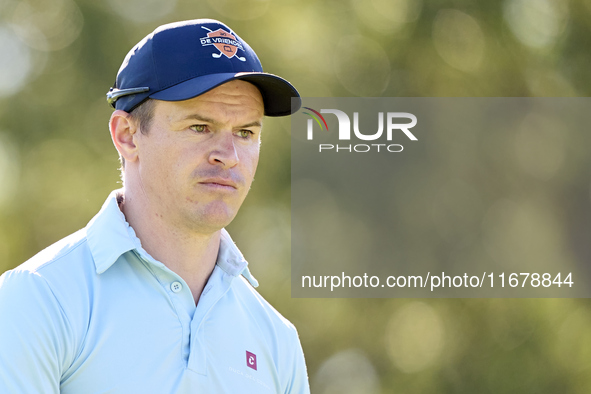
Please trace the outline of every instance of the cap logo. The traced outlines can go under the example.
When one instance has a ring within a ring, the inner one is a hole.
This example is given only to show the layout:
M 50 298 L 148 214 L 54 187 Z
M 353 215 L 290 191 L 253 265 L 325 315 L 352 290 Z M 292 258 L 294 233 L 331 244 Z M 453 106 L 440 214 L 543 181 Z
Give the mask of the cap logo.
M 200 39 L 201 45 L 206 46 L 212 45 L 221 52 L 219 53 L 213 53 L 211 57 L 219 58 L 223 55 L 230 59 L 234 56 L 241 61 L 246 61 L 245 57 L 237 56 L 237 50 L 240 49 L 244 51 L 242 44 L 238 41 L 237 41 L 235 36 L 221 28 L 217 30 L 213 31 L 203 26 L 200 27 L 208 31 L 207 36 Z

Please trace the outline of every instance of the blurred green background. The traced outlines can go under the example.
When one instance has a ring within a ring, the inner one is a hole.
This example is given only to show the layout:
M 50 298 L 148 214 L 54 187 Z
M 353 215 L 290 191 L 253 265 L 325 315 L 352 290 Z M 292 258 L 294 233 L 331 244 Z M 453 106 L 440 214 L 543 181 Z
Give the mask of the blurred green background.
M 225 21 L 256 50 L 266 70 L 291 80 L 304 96 L 588 96 L 591 89 L 591 0 L 516 0 L 494 1 L 440 0 L 425 2 L 413 0 L 288 1 L 274 0 L 76 0 L 0 0 L 0 272 L 13 268 L 52 243 L 87 224 L 112 189 L 119 187 L 118 160 L 106 127 L 111 111 L 104 98 L 128 49 L 159 25 L 178 20 L 209 17 Z M 591 393 L 591 309 L 588 300 L 570 299 L 290 299 L 290 119 L 266 119 L 259 172 L 242 211 L 229 229 L 261 283 L 260 292 L 298 328 L 305 353 L 313 393 Z M 589 179 L 583 178 L 580 188 L 588 198 L 573 199 L 571 212 L 589 212 Z M 577 242 L 588 243 L 590 234 L 580 234 Z

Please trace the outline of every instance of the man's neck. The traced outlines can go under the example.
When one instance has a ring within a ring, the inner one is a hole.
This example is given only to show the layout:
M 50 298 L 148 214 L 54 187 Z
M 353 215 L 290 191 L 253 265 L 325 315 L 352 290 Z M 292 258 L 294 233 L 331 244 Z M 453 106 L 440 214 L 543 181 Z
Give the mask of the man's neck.
M 221 230 L 210 234 L 189 234 L 171 226 L 158 215 L 150 210 L 150 205 L 140 197 L 135 199 L 132 193 L 125 193 L 119 206 L 127 221 L 134 230 L 144 249 L 155 259 L 161 262 L 183 279 L 189 287 L 197 304 L 204 287 L 215 266 L 219 250 Z

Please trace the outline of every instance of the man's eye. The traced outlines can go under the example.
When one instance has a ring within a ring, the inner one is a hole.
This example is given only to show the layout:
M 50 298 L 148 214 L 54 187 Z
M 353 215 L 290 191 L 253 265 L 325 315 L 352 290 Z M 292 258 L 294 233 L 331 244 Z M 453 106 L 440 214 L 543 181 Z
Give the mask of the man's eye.
M 206 131 L 206 125 L 192 125 L 194 126 L 190 126 L 190 129 L 196 132 L 201 133 Z
M 244 129 L 245 130 L 240 130 L 238 133 L 241 138 L 248 138 L 253 134 L 255 134 L 252 131 Z

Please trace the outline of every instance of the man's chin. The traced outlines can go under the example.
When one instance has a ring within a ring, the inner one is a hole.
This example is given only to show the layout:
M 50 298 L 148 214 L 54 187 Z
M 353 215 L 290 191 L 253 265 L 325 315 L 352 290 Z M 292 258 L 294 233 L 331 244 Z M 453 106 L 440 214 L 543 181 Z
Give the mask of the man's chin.
M 190 227 L 201 233 L 213 233 L 220 230 L 230 224 L 236 215 L 237 212 L 229 209 L 224 203 L 220 204 L 210 204 L 205 211 L 201 210 L 193 215 L 189 215 L 191 219 Z

